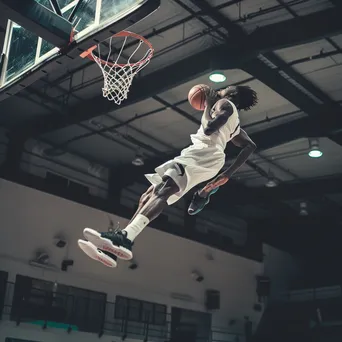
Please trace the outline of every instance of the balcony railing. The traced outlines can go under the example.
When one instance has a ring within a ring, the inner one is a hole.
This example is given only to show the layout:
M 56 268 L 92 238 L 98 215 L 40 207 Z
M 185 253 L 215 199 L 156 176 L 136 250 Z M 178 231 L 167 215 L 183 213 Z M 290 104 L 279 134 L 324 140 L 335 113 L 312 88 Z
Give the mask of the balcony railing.
M 7 282 L 5 292 L 0 294 L 0 298 L 4 298 L 4 304 L 0 311 L 2 320 L 9 320 L 14 321 L 19 325 L 23 323 L 35 324 L 43 329 L 54 328 L 66 329 L 69 333 L 73 330 L 101 335 L 110 335 L 120 337 L 124 340 L 128 338 L 159 342 L 172 341 L 179 341 L 188 336 L 187 341 L 206 342 L 235 342 L 242 341 L 243 336 L 224 329 L 211 327 L 200 324 L 175 323 L 169 313 L 159 313 L 156 319 L 156 313 L 146 311 L 133 312 L 136 308 L 124 307 L 117 304 L 79 296 L 75 296 L 51 291 L 45 291 L 37 288 L 31 289 L 26 293 L 17 289 L 14 283 Z
M 331 286 L 318 288 L 309 288 L 297 290 L 288 291 L 280 294 L 276 297 L 275 296 L 275 301 L 280 302 L 309 302 L 336 298 L 342 298 L 342 289 L 340 285 L 335 286 Z

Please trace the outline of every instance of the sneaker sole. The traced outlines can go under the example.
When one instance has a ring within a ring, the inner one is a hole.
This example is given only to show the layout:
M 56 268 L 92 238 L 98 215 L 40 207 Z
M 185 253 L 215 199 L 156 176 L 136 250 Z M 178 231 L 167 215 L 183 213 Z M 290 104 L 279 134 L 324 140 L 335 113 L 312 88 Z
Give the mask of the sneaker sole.
M 117 262 L 113 259 L 108 256 L 97 249 L 97 247 L 90 242 L 79 239 L 78 241 L 78 245 L 83 252 L 89 257 L 92 259 L 97 261 L 108 267 L 113 268 L 117 267 Z
M 84 237 L 99 249 L 103 251 L 105 251 L 115 255 L 116 256 L 120 259 L 125 260 L 130 260 L 134 257 L 133 256 L 132 252 L 128 249 L 122 246 L 118 246 L 113 244 L 113 242 L 109 239 L 101 237 L 101 234 L 95 230 L 94 230 L 90 228 L 84 228 L 83 233 Z
M 217 189 L 212 190 L 209 194 L 206 202 L 205 203 L 204 207 L 193 212 L 189 212 L 189 211 L 188 209 L 188 214 L 192 216 L 197 214 L 204 209 L 204 208 L 210 201 L 210 197 L 214 194 L 219 190 L 219 187 L 215 188 Z

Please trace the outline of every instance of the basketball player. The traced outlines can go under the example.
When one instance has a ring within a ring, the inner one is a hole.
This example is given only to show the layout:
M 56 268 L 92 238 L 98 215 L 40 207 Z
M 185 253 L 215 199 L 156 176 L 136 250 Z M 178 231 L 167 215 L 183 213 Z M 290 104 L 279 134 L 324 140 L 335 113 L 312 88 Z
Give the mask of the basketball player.
M 156 173 L 145 175 L 152 185 L 141 197 L 137 211 L 126 228 L 118 232 L 107 232 L 101 233 L 86 227 L 83 232 L 87 241 L 79 240 L 79 246 L 88 256 L 110 267 L 115 267 L 117 258 L 128 260 L 133 259 L 132 246 L 134 241 L 144 228 L 160 214 L 166 206 L 174 203 L 187 193 L 190 189 L 203 182 L 216 177 L 203 188 L 195 194 L 188 211 L 192 215 L 196 214 L 209 202 L 210 196 L 229 180 L 234 173 L 244 164 L 257 147 L 240 125 L 238 110 L 247 110 L 256 105 L 258 100 L 256 92 L 247 86 L 230 86 L 217 92 L 210 88 L 206 88 L 206 107 L 203 114 L 200 127 L 196 134 L 191 135 L 192 145 L 181 151 L 180 156 L 163 164 L 155 169 Z M 219 174 L 225 163 L 225 147 L 229 141 L 242 149 L 232 165 Z

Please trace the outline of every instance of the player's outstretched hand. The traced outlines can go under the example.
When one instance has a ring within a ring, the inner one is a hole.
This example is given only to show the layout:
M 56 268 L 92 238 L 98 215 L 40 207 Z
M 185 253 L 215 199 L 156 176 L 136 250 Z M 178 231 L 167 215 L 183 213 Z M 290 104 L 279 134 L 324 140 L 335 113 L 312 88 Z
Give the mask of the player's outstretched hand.
M 207 87 L 206 90 L 206 100 L 207 106 L 211 107 L 210 108 L 216 103 L 218 99 L 218 95 L 216 91 L 210 87 Z
M 214 179 L 207 184 L 201 191 L 201 193 L 208 194 L 214 190 L 215 189 L 223 185 L 228 182 L 229 178 L 223 173 L 219 175 Z
M 188 208 L 188 214 L 191 215 L 195 215 L 201 211 L 202 211 L 205 206 L 210 202 L 210 197 L 219 190 L 219 187 L 225 184 L 230 179 L 223 173 L 219 175 L 215 178 L 215 179 L 207 184 L 202 190 L 195 192 L 195 193 L 191 202 Z

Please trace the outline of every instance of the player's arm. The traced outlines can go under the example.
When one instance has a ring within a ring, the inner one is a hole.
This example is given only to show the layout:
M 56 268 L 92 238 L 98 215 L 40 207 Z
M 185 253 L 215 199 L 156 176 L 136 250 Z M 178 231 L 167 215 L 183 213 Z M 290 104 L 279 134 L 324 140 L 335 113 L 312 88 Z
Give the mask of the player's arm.
M 241 148 L 242 148 L 234 163 L 217 176 L 216 178 L 211 181 L 203 188 L 199 192 L 199 194 L 205 193 L 209 194 L 213 190 L 220 186 L 224 185 L 239 168 L 247 161 L 250 156 L 256 149 L 256 145 L 251 139 L 246 132 L 242 129 L 240 129 L 240 133 L 232 139 L 233 144 Z
M 255 150 L 256 149 L 256 145 L 248 135 L 243 129 L 240 129 L 240 133 L 231 140 L 234 145 L 241 148 L 242 149 L 236 159 L 234 163 L 226 170 L 224 172 L 228 177 L 229 178 L 244 164 Z
M 214 105 L 219 99 L 218 94 L 215 90 L 210 87 L 208 87 L 206 93 L 206 105 L 202 118 L 202 123 L 203 127 L 205 127 L 208 121 L 212 120 L 211 113 L 212 108 Z
M 215 112 L 211 114 L 211 120 L 208 121 L 204 127 L 204 133 L 209 136 L 220 129 L 228 120 L 231 115 L 233 114 L 234 110 L 232 106 L 227 100 L 223 99 L 222 99 L 218 101 L 216 105 Z

